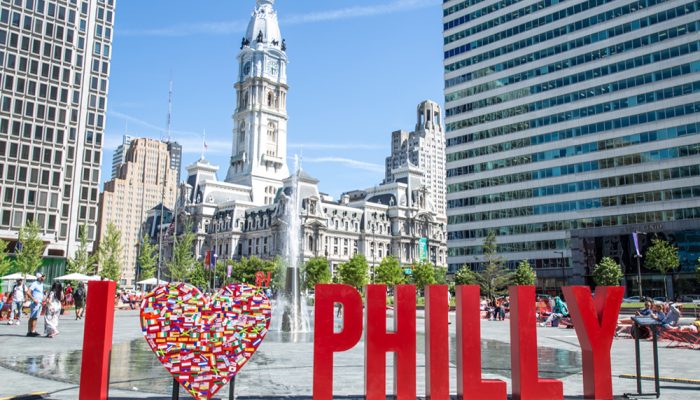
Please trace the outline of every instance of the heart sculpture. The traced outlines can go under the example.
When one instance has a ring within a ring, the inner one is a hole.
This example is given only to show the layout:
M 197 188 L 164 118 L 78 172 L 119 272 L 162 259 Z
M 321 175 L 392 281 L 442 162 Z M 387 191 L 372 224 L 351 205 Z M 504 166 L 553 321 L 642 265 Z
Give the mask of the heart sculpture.
M 204 295 L 194 286 L 182 283 L 175 283 L 158 287 L 144 298 L 141 307 L 141 325 L 144 336 L 161 363 L 188 392 L 195 399 L 209 399 L 233 378 L 253 355 L 267 334 L 271 316 L 271 304 L 261 289 L 242 284 L 228 285 L 215 294 L 211 299 Z

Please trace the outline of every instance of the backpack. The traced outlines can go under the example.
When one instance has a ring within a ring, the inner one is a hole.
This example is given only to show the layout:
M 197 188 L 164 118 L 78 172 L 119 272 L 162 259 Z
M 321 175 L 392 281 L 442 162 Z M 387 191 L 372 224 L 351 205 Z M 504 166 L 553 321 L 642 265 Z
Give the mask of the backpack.
M 77 300 L 84 300 L 85 294 L 83 289 L 79 287 L 75 292 L 74 294 L 74 298 Z

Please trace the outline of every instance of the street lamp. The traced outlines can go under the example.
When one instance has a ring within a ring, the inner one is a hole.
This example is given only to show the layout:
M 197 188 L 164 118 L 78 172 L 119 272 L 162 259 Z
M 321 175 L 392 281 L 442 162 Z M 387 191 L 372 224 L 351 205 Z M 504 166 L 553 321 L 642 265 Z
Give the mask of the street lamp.
M 554 253 L 562 255 L 561 256 L 562 264 L 562 272 L 563 286 L 566 286 L 566 276 L 565 269 L 566 265 L 565 258 L 565 252 L 563 251 L 554 251 Z
M 640 299 L 641 301 L 643 297 L 642 286 L 641 265 L 641 261 L 642 256 L 639 250 L 638 235 L 646 235 L 646 232 L 633 231 L 633 239 L 635 242 L 635 257 L 637 261 L 637 270 L 638 286 L 638 290 Z

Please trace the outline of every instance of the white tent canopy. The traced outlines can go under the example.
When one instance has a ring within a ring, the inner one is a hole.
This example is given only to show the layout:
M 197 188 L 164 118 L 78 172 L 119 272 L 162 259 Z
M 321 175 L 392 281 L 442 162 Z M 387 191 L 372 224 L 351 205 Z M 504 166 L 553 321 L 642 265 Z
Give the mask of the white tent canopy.
M 136 283 L 139 285 L 158 285 L 165 284 L 169 283 L 167 281 L 159 280 L 156 278 L 151 278 Z
M 54 280 L 59 281 L 79 281 L 86 282 L 88 281 L 95 280 L 94 278 L 83 274 L 76 273 L 72 273 L 67 275 L 61 276 L 54 279 Z
M 34 275 L 28 274 L 16 273 L 14 274 L 8 275 L 1 278 L 0 279 L 1 280 L 8 281 L 14 280 L 23 279 L 27 281 L 33 281 L 37 279 Z

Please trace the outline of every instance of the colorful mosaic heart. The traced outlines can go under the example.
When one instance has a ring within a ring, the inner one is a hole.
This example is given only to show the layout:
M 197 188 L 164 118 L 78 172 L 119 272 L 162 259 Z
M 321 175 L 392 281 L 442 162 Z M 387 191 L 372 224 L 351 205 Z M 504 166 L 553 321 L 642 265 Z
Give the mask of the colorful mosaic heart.
M 144 336 L 159 360 L 181 385 L 196 399 L 210 399 L 238 373 L 255 352 L 268 332 L 271 315 L 271 304 L 261 289 L 242 284 L 232 284 L 220 290 L 210 300 L 195 287 L 188 284 L 171 284 L 158 287 L 144 298 L 141 307 L 141 325 Z

